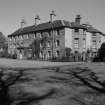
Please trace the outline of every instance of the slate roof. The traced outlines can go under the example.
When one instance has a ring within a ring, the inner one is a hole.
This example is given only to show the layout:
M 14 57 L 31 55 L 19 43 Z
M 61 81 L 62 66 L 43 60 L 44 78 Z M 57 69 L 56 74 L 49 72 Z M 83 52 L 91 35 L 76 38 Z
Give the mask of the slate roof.
M 89 32 L 96 33 L 100 33 L 102 32 L 98 30 L 93 27 L 88 27 L 87 30 Z
M 7 35 L 9 36 L 13 36 L 27 33 L 36 32 L 45 30 L 49 30 L 53 28 L 54 29 L 64 27 L 73 28 L 71 29 L 75 28 L 84 29 L 88 31 L 86 32 L 96 33 L 100 33 L 104 35 L 102 32 L 94 28 L 93 26 L 85 24 L 79 24 L 75 22 L 71 22 L 63 20 L 56 20 L 51 23 L 51 22 L 42 23 L 36 26 L 35 25 L 29 26 L 22 28 L 19 29 L 12 33 L 13 34 Z
M 71 22 L 63 20 L 55 20 L 57 21 L 53 21 L 53 24 L 50 22 L 43 23 L 36 26 L 35 25 L 22 28 L 21 30 L 21 28 L 17 30 L 13 33 L 7 36 L 11 36 L 23 34 L 33 32 L 41 31 L 50 29 L 54 28 L 53 29 L 62 27 L 75 28 L 79 28 L 86 29 L 86 27 L 82 25 L 78 24 L 77 24 L 74 22 L 71 23 Z
M 79 24 L 75 22 L 71 22 L 71 24 L 72 28 L 76 28 L 83 29 L 87 29 L 86 26 L 85 26 L 81 24 Z

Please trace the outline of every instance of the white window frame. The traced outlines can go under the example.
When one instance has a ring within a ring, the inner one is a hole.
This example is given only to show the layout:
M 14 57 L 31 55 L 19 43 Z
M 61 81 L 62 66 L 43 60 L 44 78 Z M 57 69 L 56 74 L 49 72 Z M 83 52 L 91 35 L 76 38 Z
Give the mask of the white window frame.
M 51 41 L 48 41 L 47 43 L 47 47 L 51 47 Z
M 56 47 L 59 47 L 60 45 L 60 40 L 56 40 Z
M 74 41 L 74 48 L 77 49 L 79 48 L 79 38 L 75 38 Z
M 83 39 L 83 49 L 86 49 L 86 39 Z
M 60 55 L 60 51 L 57 50 L 56 53 L 56 57 L 59 57 Z
M 51 51 L 48 51 L 48 58 L 51 57 Z

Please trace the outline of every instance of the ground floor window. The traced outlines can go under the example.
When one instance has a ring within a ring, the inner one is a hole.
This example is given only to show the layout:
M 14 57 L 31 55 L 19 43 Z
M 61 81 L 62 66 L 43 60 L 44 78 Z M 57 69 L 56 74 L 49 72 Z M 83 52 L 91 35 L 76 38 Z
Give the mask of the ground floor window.
M 43 58 L 43 52 L 41 50 L 40 55 L 40 57 Z
M 56 57 L 59 57 L 60 55 L 60 51 L 56 51 Z
M 48 51 L 48 58 L 51 57 L 51 51 Z

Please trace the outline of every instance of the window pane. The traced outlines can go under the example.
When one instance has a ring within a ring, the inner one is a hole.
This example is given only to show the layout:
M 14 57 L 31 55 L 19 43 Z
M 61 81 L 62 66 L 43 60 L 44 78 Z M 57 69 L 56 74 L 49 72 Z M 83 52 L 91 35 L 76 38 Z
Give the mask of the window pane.
M 76 38 L 74 40 L 74 48 L 78 48 L 79 46 L 79 40 L 80 39 Z

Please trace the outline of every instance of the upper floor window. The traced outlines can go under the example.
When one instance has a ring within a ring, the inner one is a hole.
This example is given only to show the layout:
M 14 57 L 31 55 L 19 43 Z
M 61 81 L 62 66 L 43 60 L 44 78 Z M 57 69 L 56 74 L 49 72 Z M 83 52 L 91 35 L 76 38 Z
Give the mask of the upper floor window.
M 39 31 L 37 34 L 36 32 L 36 37 L 41 38 L 42 38 L 42 35 Z
M 83 35 L 86 35 L 86 30 L 83 30 Z
M 51 51 L 48 51 L 48 57 L 51 57 Z
M 56 42 L 56 47 L 60 46 L 60 41 L 58 39 Z
M 76 38 L 74 40 L 74 48 L 79 48 L 79 40 L 80 39 Z
M 41 41 L 40 43 L 40 47 L 42 48 L 43 47 L 43 43 Z
M 96 45 L 96 40 L 94 40 L 92 41 L 93 45 Z
M 56 57 L 59 57 L 60 55 L 60 51 L 56 51 Z
M 44 32 L 42 33 L 43 37 L 50 37 L 51 36 L 51 32 L 49 30 L 48 32 Z
M 96 49 L 94 48 L 96 48 L 96 43 L 97 45 L 96 40 L 93 40 L 92 43 L 92 48 Z
M 36 34 L 35 35 L 34 33 L 33 38 L 36 38 Z
M 46 32 L 46 36 L 49 37 L 50 37 L 50 32 Z
M 43 56 L 43 52 L 41 50 L 40 55 L 41 59 Z
M 27 40 L 29 38 L 29 34 L 27 34 L 26 37 Z
M 58 28 L 56 31 L 55 29 L 55 34 L 56 36 L 60 35 L 60 30 Z
M 30 38 L 34 38 L 34 33 L 30 33 L 29 36 Z
M 19 38 L 19 36 L 15 36 L 15 37 L 16 42 Z
M 49 40 L 47 43 L 47 47 L 50 47 L 51 46 L 51 42 Z
M 96 33 L 93 33 L 92 36 L 96 36 Z
M 83 39 L 83 47 L 85 50 L 86 46 L 86 39 Z
M 12 37 L 7 38 L 10 40 L 8 41 L 12 41 Z
M 79 29 L 75 29 L 74 32 L 79 32 Z
M 23 35 L 20 35 L 19 38 L 21 41 L 23 39 Z
M 40 38 L 44 38 L 43 37 L 42 31 L 39 36 Z
M 15 43 L 16 39 L 15 36 L 14 38 L 13 36 L 12 39 Z

